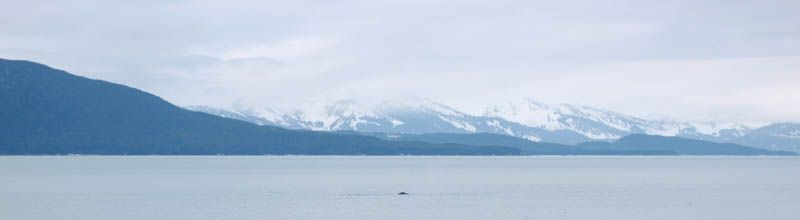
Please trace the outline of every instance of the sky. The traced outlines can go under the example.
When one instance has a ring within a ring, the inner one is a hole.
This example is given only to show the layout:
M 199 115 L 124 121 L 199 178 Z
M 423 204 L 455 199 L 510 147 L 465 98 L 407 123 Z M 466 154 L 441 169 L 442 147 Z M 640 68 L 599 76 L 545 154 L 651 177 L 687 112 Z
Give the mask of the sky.
M 115 1 L 111 0 L 39 1 L 0 0 L 0 58 L 29 60 L 42 63 L 80 75 L 123 84 L 151 92 L 179 105 L 282 107 L 289 108 L 307 103 L 347 98 L 384 99 L 413 96 L 426 97 L 470 113 L 479 113 L 487 106 L 527 97 L 548 103 L 567 103 L 593 106 L 644 117 L 691 121 L 748 122 L 800 121 L 800 1 L 736 1 L 687 0 L 683 1 L 567 0 L 561 1 L 445 0 L 354 1 L 350 0 L 290 1 Z

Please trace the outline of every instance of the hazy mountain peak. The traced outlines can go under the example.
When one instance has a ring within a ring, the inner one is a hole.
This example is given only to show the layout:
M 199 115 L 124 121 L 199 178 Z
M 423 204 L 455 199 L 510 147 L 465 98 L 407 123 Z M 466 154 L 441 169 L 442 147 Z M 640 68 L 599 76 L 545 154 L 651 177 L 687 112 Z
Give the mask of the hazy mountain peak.
M 558 122 L 561 119 L 560 110 L 556 107 L 539 102 L 531 98 L 525 98 L 513 101 L 509 101 L 502 104 L 487 107 L 484 116 L 502 118 L 528 126 L 541 128 L 549 130 L 556 130 L 565 128 Z

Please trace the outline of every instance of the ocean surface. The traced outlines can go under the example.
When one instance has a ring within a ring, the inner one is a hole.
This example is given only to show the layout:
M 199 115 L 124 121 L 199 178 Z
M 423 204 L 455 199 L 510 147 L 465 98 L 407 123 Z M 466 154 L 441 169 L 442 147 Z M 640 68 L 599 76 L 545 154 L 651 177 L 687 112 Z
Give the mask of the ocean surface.
M 511 157 L 464 157 L 256 156 L 4 156 L 0 160 L 0 219 L 18 220 L 35 219 L 117 220 L 204 219 L 287 219 L 307 220 L 366 219 L 382 220 L 405 219 L 414 220 L 437 219 L 457 220 L 474 219 L 589 219 L 596 220 L 713 219 L 718 220 L 741 219 L 800 219 L 800 157 L 585 157 L 581 156 Z M 396 195 L 405 191 L 410 195 Z

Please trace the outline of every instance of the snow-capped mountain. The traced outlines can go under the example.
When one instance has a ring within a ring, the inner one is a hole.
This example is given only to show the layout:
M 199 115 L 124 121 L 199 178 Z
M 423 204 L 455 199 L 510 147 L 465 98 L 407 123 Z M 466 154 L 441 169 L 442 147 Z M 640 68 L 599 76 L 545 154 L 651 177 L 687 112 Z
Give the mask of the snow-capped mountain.
M 772 149 L 792 150 L 796 151 L 800 150 L 800 123 L 775 123 L 755 129 L 746 132 L 738 138 L 729 142 L 734 142 L 752 146 L 760 146 Z
M 275 125 L 292 129 L 304 129 L 326 131 L 336 131 L 349 130 L 365 132 L 407 133 L 495 133 L 524 138 L 533 141 L 541 141 L 573 144 L 592 140 L 584 135 L 570 130 L 549 130 L 537 127 L 532 127 L 498 117 L 468 114 L 442 104 L 426 99 L 410 99 L 374 102 L 368 102 L 349 99 L 338 101 L 315 108 L 300 110 L 279 111 L 273 108 L 256 110 L 243 108 L 223 109 L 199 106 L 189 106 L 188 109 L 251 122 L 262 125 Z
M 753 129 L 743 124 L 733 123 L 684 123 L 671 121 L 649 120 L 612 111 L 591 107 L 566 104 L 550 105 L 528 98 L 518 101 L 487 107 L 484 113 L 485 116 L 497 117 L 520 123 L 527 126 L 543 128 L 549 130 L 567 130 L 574 131 L 594 140 L 615 140 L 631 134 L 644 134 L 666 136 L 678 136 L 717 141 L 731 141 L 746 134 Z
M 760 128 L 752 128 L 739 124 L 697 123 L 684 123 L 668 121 L 648 120 L 607 110 L 591 107 L 565 104 L 551 105 L 539 102 L 528 98 L 487 107 L 483 114 L 468 114 L 437 102 L 420 98 L 411 99 L 371 102 L 351 99 L 341 100 L 311 108 L 286 110 L 271 108 L 252 109 L 239 107 L 230 109 L 224 109 L 198 106 L 186 107 L 189 109 L 246 121 L 262 125 L 271 125 L 294 129 L 303 129 L 327 131 L 351 130 L 365 132 L 404 133 L 418 134 L 425 133 L 495 133 L 523 138 L 537 142 L 549 142 L 565 144 L 574 144 L 589 141 L 612 141 L 631 134 L 644 134 L 668 136 L 678 136 L 696 139 L 720 142 L 729 142 L 785 150 L 800 150 L 800 127 L 796 124 L 785 124 Z
M 532 127 L 537 127 L 553 131 L 558 130 L 567 130 L 574 131 L 594 140 L 614 140 L 632 133 L 642 133 L 669 136 L 674 136 L 680 133 L 684 126 L 680 124 L 650 121 L 610 111 L 590 107 L 565 104 L 555 105 L 549 105 L 530 99 L 524 99 L 517 102 L 511 102 L 486 108 L 485 116 L 502 118 Z

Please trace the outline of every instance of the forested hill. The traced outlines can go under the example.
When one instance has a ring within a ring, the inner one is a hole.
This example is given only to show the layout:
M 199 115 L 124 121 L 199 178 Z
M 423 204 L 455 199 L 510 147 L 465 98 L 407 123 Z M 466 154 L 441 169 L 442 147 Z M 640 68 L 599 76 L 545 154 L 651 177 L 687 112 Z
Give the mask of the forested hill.
M 112 155 L 135 154 L 265 154 L 351 155 L 355 154 L 376 155 L 511 155 L 521 153 L 517 148 L 484 146 L 469 146 L 454 144 L 431 144 L 419 142 L 389 141 L 367 136 L 335 134 L 323 132 L 289 130 L 270 126 L 260 126 L 245 122 L 182 109 L 154 95 L 130 87 L 98 80 L 88 79 L 32 62 L 0 59 L 0 154 L 107 154 Z

